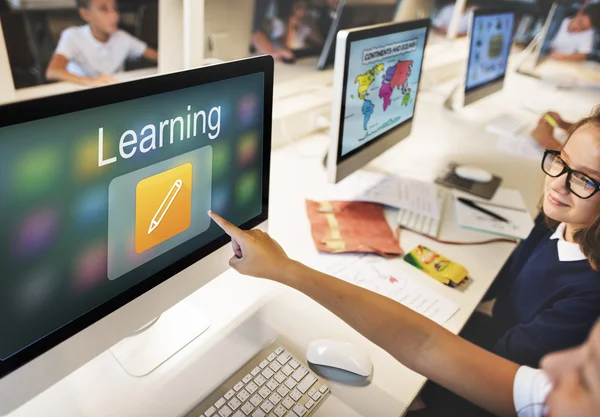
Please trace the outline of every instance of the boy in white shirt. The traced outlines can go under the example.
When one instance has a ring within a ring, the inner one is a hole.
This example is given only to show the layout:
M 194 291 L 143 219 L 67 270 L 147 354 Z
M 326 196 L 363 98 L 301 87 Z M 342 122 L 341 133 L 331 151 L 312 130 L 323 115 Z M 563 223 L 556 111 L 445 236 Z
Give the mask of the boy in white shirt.
M 123 70 L 125 61 L 129 59 L 138 59 L 142 57 L 157 62 L 157 51 L 148 47 L 145 43 L 124 31 L 118 29 L 119 14 L 117 10 L 116 0 L 78 0 L 79 14 L 88 25 L 69 28 L 63 31 L 54 55 L 46 72 L 46 79 L 72 82 L 87 85 L 101 85 L 113 82 L 112 75 Z
M 595 33 L 594 29 L 600 27 L 600 5 L 594 4 L 588 6 L 579 12 L 572 18 L 567 18 L 562 21 L 560 28 L 556 36 L 551 45 L 552 49 L 551 57 L 556 60 L 571 61 L 581 61 L 586 59 L 593 49 Z

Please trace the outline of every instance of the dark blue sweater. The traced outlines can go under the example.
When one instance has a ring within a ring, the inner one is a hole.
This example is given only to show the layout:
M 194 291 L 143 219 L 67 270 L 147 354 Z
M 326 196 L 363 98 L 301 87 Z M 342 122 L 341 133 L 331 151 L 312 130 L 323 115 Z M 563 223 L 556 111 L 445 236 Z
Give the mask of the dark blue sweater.
M 548 353 L 575 346 L 585 341 L 590 330 L 600 315 L 600 273 L 593 270 L 587 260 L 566 262 L 558 261 L 557 240 L 550 239 L 553 233 L 538 216 L 536 224 L 529 237 L 519 245 L 502 269 L 486 298 L 497 298 L 493 313 L 494 332 L 497 338 L 493 349 L 495 353 L 520 364 L 538 368 L 541 357 Z

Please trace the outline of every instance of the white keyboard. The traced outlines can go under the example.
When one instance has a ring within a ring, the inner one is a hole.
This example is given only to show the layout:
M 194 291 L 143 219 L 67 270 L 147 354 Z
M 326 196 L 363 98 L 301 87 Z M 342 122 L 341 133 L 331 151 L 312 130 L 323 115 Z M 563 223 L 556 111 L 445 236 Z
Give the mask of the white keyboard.
M 523 136 L 529 137 L 532 130 L 533 130 L 534 126 L 530 120 L 523 119 L 511 114 L 501 114 L 486 125 L 485 129 L 489 132 L 497 135 L 514 137 Z
M 222 385 L 185 416 L 188 417 L 307 417 L 313 414 L 330 393 L 328 386 L 315 374 L 283 348 L 274 343 L 262 351 L 252 359 Z
M 440 212 L 440 216 L 436 219 L 430 217 L 425 215 L 404 209 L 400 209 L 397 216 L 397 222 L 400 227 L 420 233 L 434 238 L 438 237 L 441 220 L 441 215 L 443 212 L 443 207 L 447 192 L 438 188 L 437 193 L 438 203 Z

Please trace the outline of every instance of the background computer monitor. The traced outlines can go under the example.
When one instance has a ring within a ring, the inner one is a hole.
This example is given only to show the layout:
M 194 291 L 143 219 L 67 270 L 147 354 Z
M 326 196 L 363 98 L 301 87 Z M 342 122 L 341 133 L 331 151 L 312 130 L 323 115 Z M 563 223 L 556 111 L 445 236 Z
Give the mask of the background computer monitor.
M 430 25 L 430 19 L 410 22 L 378 25 L 370 27 L 339 31 L 337 42 L 334 75 L 334 97 L 332 105 L 331 140 L 327 161 L 328 179 L 333 182 L 338 182 L 408 136 L 411 131 L 416 104 L 425 48 Z
M 473 13 L 469 30 L 470 42 L 470 48 L 465 83 L 464 105 L 470 104 L 502 89 L 505 77 L 512 43 L 514 24 L 514 13 L 510 11 L 487 9 L 477 9 Z
M 268 210 L 273 64 L 271 57 L 260 57 L 171 74 L 0 107 L 0 216 L 0 263 L 3 269 L 0 293 L 0 414 L 5 414 L 83 365 L 174 305 L 228 268 L 231 249 L 225 246 L 229 239 L 207 215 L 208 208 L 219 212 L 243 228 L 265 227 Z
M 540 65 L 548 59 L 552 51 L 552 44 L 562 21 L 557 21 L 557 18 L 562 17 L 556 14 L 558 6 L 556 2 L 552 7 L 545 22 L 544 26 L 540 35 L 540 39 L 534 53 L 534 66 L 536 67 Z
M 339 4 L 335 18 L 330 28 L 317 63 L 317 68 L 321 70 L 333 65 L 336 46 L 337 35 L 339 31 L 353 28 L 384 23 L 393 21 L 396 13 L 397 5 L 398 0 L 342 0 Z

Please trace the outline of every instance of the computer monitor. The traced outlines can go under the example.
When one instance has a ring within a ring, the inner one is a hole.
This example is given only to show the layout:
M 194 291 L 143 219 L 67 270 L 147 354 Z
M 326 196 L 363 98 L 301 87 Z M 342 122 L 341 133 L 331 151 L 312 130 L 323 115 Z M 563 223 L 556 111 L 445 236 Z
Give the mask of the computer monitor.
M 552 51 L 552 44 L 560 26 L 561 22 L 556 21 L 556 17 L 561 17 L 556 12 L 558 5 L 556 2 L 552 6 L 544 25 L 540 34 L 539 42 L 534 52 L 534 67 L 536 68 L 548 59 Z
M 128 336 L 227 269 L 231 253 L 229 239 L 207 215 L 209 209 L 221 214 L 242 228 L 265 227 L 268 213 L 273 73 L 273 59 L 265 56 L 143 79 L 121 84 L 0 106 L 0 222 L 2 278 L 0 292 L 0 414 L 7 413 Z
M 510 11 L 494 9 L 478 9 L 473 12 L 469 29 L 470 43 L 470 49 L 466 74 L 464 96 L 464 105 L 468 105 L 498 91 L 503 88 L 513 36 L 514 20 L 514 13 Z
M 327 161 L 328 178 L 332 182 L 338 182 L 408 136 L 411 131 L 418 93 L 425 48 L 431 20 L 426 19 L 412 22 L 385 24 L 349 30 L 339 31 L 337 42 L 334 75 L 334 97 L 332 105 L 331 140 Z
M 337 35 L 339 31 L 353 28 L 384 23 L 393 21 L 396 13 L 398 0 L 341 0 L 334 19 L 327 36 L 317 63 L 317 68 L 323 70 L 334 64 L 334 56 L 336 49 L 336 45 Z
M 245 58 L 250 55 L 250 48 L 252 29 L 252 15 L 254 11 L 255 0 L 204 0 L 204 18 L 205 58 L 226 61 Z

